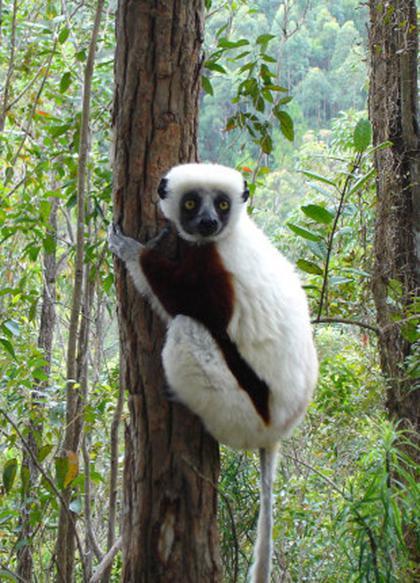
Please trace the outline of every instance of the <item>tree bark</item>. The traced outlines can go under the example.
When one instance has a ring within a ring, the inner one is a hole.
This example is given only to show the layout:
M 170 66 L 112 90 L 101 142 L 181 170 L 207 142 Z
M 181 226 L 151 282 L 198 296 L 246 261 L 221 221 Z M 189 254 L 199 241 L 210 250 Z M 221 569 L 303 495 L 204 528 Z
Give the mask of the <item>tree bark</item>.
M 416 247 L 420 232 L 419 132 L 416 117 L 417 72 L 417 32 L 416 9 L 414 0 L 370 0 L 370 39 L 371 71 L 369 105 L 374 147 L 390 140 L 390 147 L 375 150 L 375 165 L 377 173 L 377 198 L 375 242 L 375 263 L 373 285 L 373 292 L 377 310 L 377 320 L 380 331 L 379 344 L 382 369 L 387 377 L 388 387 L 386 405 L 391 416 L 400 421 L 402 427 L 418 430 L 420 398 L 414 388 L 415 380 L 407 374 L 406 359 L 413 349 L 413 343 L 402 334 L 404 324 L 395 321 L 396 317 L 407 318 L 418 294 L 419 284 L 419 259 Z M 397 282 L 397 293 L 400 297 L 395 298 L 395 282 Z M 394 297 L 389 285 L 394 285 Z
M 121 377 L 127 391 L 130 419 L 126 432 L 126 448 L 124 480 L 123 541 L 123 581 L 128 582 L 178 583 L 217 582 L 220 578 L 218 538 L 216 520 L 216 484 L 219 470 L 218 445 L 204 430 L 200 421 L 182 406 L 168 402 L 164 394 L 164 381 L 160 358 L 164 333 L 164 325 L 139 295 L 121 264 L 116 261 L 116 280 L 122 355 Z M 174 164 L 197 160 L 197 105 L 199 96 L 203 11 L 203 0 L 119 1 L 117 20 L 116 82 L 114 118 L 115 133 L 114 188 L 114 220 L 121 225 L 126 234 L 144 241 L 157 233 L 162 223 L 158 210 L 157 188 L 161 176 Z M 174 254 L 176 245 L 173 240 L 166 251 Z

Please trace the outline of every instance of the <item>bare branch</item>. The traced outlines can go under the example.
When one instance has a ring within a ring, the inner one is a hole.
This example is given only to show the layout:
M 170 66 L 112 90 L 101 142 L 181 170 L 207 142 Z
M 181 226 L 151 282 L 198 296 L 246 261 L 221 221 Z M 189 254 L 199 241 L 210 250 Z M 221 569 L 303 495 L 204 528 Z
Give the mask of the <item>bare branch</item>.
M 97 567 L 94 575 L 90 578 L 89 583 L 98 583 L 101 579 L 105 571 L 111 566 L 115 556 L 122 547 L 122 539 L 123 538 L 119 537 L 110 550 L 106 554 L 101 561 Z
M 337 323 L 357 326 L 362 328 L 367 329 L 379 335 L 380 332 L 378 328 L 366 323 L 342 318 L 336 318 L 324 317 L 322 318 L 317 318 L 311 322 L 312 324 L 327 323 Z

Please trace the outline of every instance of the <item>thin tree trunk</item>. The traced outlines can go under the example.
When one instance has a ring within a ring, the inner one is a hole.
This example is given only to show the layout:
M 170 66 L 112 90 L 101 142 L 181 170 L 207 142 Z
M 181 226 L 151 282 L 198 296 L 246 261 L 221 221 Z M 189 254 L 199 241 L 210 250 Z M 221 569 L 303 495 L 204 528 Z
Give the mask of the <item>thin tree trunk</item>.
M 45 253 L 43 259 L 43 289 L 38 342 L 38 346 L 42 350 L 45 361 L 44 371 L 46 378 L 39 386 L 35 388 L 31 396 L 32 408 L 27 440 L 35 457 L 37 457 L 43 429 L 42 416 L 42 406 L 39 396 L 39 392 L 47 389 L 51 370 L 52 350 L 56 316 L 55 304 L 56 300 L 56 280 L 57 272 L 56 253 L 55 249 L 50 253 Z M 27 542 L 17 551 L 17 574 L 26 581 L 31 581 L 33 567 L 31 538 L 32 534 L 32 528 L 30 522 L 30 512 L 31 498 L 37 485 L 38 471 L 30 455 L 24 447 L 22 463 L 22 472 L 26 472 L 28 481 L 22 496 L 22 503 L 23 509 L 20 527 L 21 531 L 20 539 Z M 58 199 L 52 199 L 51 204 L 49 235 L 56 240 L 57 236 L 57 221 Z M 37 422 L 33 421 L 36 416 Z
M 404 324 L 396 321 L 396 317 L 404 318 L 408 316 L 419 289 L 419 259 L 415 244 L 420 234 L 420 179 L 419 134 L 416 116 L 417 74 L 417 35 L 416 6 L 414 0 L 370 0 L 370 36 L 371 74 L 369 108 L 373 127 L 373 140 L 375 147 L 389 140 L 393 144 L 385 149 L 378 149 L 375 153 L 375 164 L 377 172 L 377 197 L 375 244 L 375 265 L 373 285 L 373 292 L 377 310 L 377 319 L 380 332 L 379 344 L 382 368 L 388 380 L 387 407 L 391 416 L 401 422 L 401 427 L 418 430 L 420 401 L 418 391 L 414 390 L 416 380 L 407 374 L 406 360 L 413 348 L 413 344 L 404 333 Z
M 218 538 L 216 520 L 216 484 L 219 468 L 218 445 L 204 430 L 199 420 L 183 407 L 168 402 L 164 395 L 164 381 L 160 359 L 164 330 L 162 323 L 138 294 L 120 263 L 116 261 L 118 306 L 122 354 L 122 380 L 127 391 L 130 419 L 126 432 L 123 525 L 123 582 L 178 583 L 218 582 L 220 578 Z M 117 21 L 115 120 L 114 217 L 128 235 L 144 240 L 156 234 L 162 224 L 157 205 L 157 187 L 162 174 L 175 164 L 197 160 L 197 107 L 200 79 L 203 8 L 202 0 L 163 0 L 159 2 L 119 0 Z M 171 252 L 176 248 L 172 240 Z
M 63 445 L 65 451 L 77 452 L 79 448 L 82 425 L 81 421 L 82 407 L 82 400 L 80 391 L 74 387 L 77 380 L 77 346 L 83 285 L 85 202 L 87 164 L 89 149 L 89 122 L 92 82 L 96 47 L 103 7 L 104 0 L 97 1 L 95 17 L 84 76 L 81 130 L 78 167 L 77 208 L 77 232 L 74 286 L 70 321 L 67 360 L 67 385 L 66 428 Z M 73 579 L 75 542 L 74 530 L 67 512 L 62 508 L 60 512 L 56 550 L 57 572 L 57 580 L 66 583 L 71 583 Z M 70 500 L 71 489 L 67 488 L 63 494 L 67 504 Z

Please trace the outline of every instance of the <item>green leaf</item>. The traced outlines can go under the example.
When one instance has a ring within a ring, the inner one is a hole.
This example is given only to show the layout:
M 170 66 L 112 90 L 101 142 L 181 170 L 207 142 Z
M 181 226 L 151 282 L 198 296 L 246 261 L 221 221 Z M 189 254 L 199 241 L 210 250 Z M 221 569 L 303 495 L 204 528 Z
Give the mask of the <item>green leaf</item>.
M 14 481 L 16 476 L 18 464 L 17 465 L 17 460 L 18 459 L 14 458 L 7 461 L 4 466 L 3 471 L 3 483 L 6 493 L 10 492 L 13 486 Z
M 308 171 L 301 171 L 301 173 L 310 178 L 314 180 L 322 182 L 331 186 L 336 187 L 335 183 L 331 180 L 321 175 Z
M 265 154 L 269 154 L 272 152 L 273 146 L 272 140 L 270 136 L 267 134 L 263 136 L 259 142 L 260 145 L 262 150 Z
M 63 93 L 68 89 L 71 83 L 71 76 L 72 78 L 71 72 L 68 71 L 62 75 L 60 82 L 60 92 Z
M 38 452 L 37 458 L 39 462 L 42 462 L 49 454 L 52 450 L 53 449 L 53 445 L 51 444 L 46 444 L 40 448 Z
M 293 100 L 293 97 L 289 95 L 279 100 L 278 103 L 279 105 L 283 105 L 287 104 Z
M 24 493 L 28 492 L 30 483 L 30 471 L 28 466 L 26 465 L 22 465 L 21 468 L 21 489 Z
M 7 352 L 15 359 L 16 359 L 16 356 L 13 345 L 12 344 L 8 339 L 4 338 L 0 338 L 0 343 Z
M 204 65 L 208 70 L 218 72 L 224 74 L 228 73 L 227 72 L 225 68 L 221 65 L 217 63 L 211 61 L 207 61 Z
M 231 41 L 224 37 L 222 37 L 218 42 L 218 46 L 222 48 L 226 48 L 231 49 L 237 48 L 248 45 L 250 44 L 248 40 L 246 39 L 241 39 L 237 41 Z
M 77 61 L 82 62 L 86 60 L 86 50 L 84 49 L 81 50 L 75 53 L 75 57 Z
M 308 240 L 317 242 L 321 240 L 321 238 L 318 234 L 299 226 L 291 223 L 287 223 L 288 228 L 292 231 L 299 236 Z
M 287 112 L 279 110 L 275 114 L 280 123 L 280 128 L 284 136 L 290 141 L 294 141 L 294 127 L 293 120 Z
M 310 261 L 303 259 L 301 259 L 297 261 L 297 267 L 303 271 L 310 274 L 321 275 L 323 275 L 323 270 L 316 264 Z
M 214 91 L 211 83 L 208 77 L 202 75 L 201 79 L 202 83 L 202 87 L 205 92 L 206 93 L 213 96 L 214 95 Z
M 43 239 L 42 244 L 44 249 L 47 254 L 51 254 L 55 252 L 56 246 L 56 239 L 53 235 L 48 235 Z
M 70 32 L 69 28 L 66 27 L 60 31 L 58 38 L 59 43 L 62 44 L 68 39 Z
M 307 216 L 318 223 L 323 224 L 329 224 L 334 220 L 334 215 L 322 206 L 313 204 L 309 204 L 301 207 L 301 209 L 304 213 Z
M 63 456 L 64 457 L 57 457 L 54 461 L 55 465 L 55 469 L 56 481 L 57 485 L 60 490 L 64 489 L 64 483 L 68 468 L 69 463 L 67 457 Z
M 61 125 L 51 126 L 48 131 L 52 137 L 58 137 L 64 134 L 71 128 L 71 124 L 63 124 Z
M 367 149 L 371 142 L 372 135 L 372 131 L 371 124 L 369 120 L 365 118 L 360 120 L 357 124 L 354 131 L 353 137 L 353 141 L 354 147 L 357 152 L 362 152 Z
M 271 40 L 277 37 L 274 36 L 276 35 L 268 34 L 263 34 L 259 36 L 258 36 L 255 43 L 263 45 L 268 43 Z

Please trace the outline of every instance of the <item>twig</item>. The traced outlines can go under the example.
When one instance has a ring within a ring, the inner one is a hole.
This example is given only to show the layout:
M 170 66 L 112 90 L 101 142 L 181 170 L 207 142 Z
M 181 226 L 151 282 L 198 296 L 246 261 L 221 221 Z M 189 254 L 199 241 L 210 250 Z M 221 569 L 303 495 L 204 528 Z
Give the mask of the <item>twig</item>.
M 111 548 L 105 555 L 102 560 L 97 567 L 92 577 L 90 578 L 89 583 L 98 583 L 101 579 L 101 578 L 104 573 L 112 564 L 113 560 L 115 556 L 122 546 L 122 538 L 120 536 Z
M 357 326 L 362 328 L 367 329 L 379 335 L 380 331 L 378 328 L 366 323 L 342 318 L 333 318 L 327 317 L 319 318 L 319 317 L 311 321 L 312 324 L 327 323 L 337 323 Z
M 334 238 L 339 220 L 343 209 L 346 195 L 351 182 L 353 178 L 353 172 L 359 167 L 362 155 L 362 153 L 358 153 L 350 171 L 347 175 L 345 182 L 340 194 L 340 199 L 331 232 L 328 239 L 327 248 L 327 253 L 320 300 L 317 317 L 317 321 L 320 321 L 325 297 L 327 289 L 328 281 L 329 266 L 332 250 Z
M 346 493 L 332 480 L 321 472 L 309 464 L 297 457 L 289 454 L 282 453 L 281 455 L 286 458 L 290 459 L 307 468 L 320 477 L 327 483 L 345 499 L 350 500 Z

